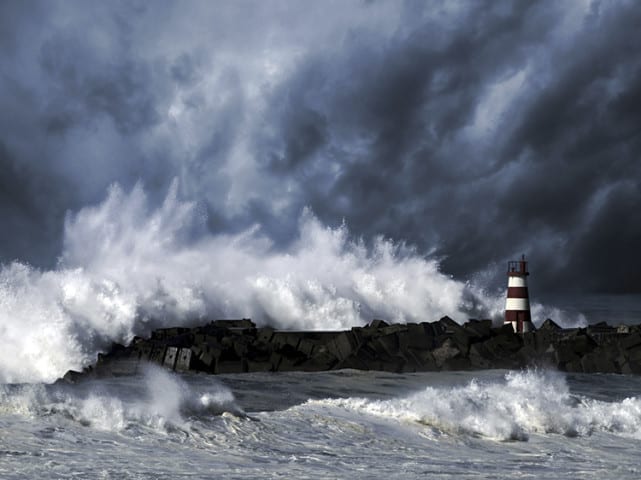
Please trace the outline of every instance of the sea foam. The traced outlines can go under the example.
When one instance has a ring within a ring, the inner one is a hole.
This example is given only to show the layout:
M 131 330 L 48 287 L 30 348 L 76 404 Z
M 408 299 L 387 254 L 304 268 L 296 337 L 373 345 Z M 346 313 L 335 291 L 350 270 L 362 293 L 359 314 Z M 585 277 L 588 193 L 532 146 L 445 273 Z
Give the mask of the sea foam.
M 178 428 L 189 429 L 189 418 L 216 415 L 226 412 L 244 417 L 244 411 L 237 405 L 233 393 L 226 387 L 212 380 L 205 388 L 192 387 L 178 376 L 154 365 L 148 365 L 134 385 L 103 382 L 87 383 L 79 386 L 30 384 L 0 386 L 0 406 L 3 414 L 14 414 L 26 417 L 57 417 L 58 422 L 72 421 L 91 428 L 108 431 L 121 431 L 131 428 L 146 427 L 161 431 Z
M 457 435 L 470 435 L 499 440 L 528 440 L 531 434 L 559 434 L 571 437 L 591 435 L 596 431 L 607 432 L 641 439 L 641 400 L 635 396 L 615 402 L 608 402 L 572 395 L 562 374 L 556 372 L 528 371 L 506 373 L 504 381 L 485 382 L 473 380 L 465 386 L 449 387 L 430 387 L 405 397 L 386 400 L 374 400 L 363 398 L 352 398 L 309 401 L 307 407 L 325 407 L 345 409 L 360 414 L 382 417 L 412 424 L 424 425 L 442 433 Z

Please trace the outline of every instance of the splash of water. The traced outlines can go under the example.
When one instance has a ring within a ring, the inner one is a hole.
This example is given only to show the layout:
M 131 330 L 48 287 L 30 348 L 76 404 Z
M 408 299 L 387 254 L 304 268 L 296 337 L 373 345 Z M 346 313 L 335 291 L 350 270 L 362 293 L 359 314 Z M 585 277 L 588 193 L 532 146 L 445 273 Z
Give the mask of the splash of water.
M 0 386 L 0 406 L 4 412 L 29 417 L 55 416 L 60 421 L 72 421 L 91 428 L 108 431 L 121 431 L 131 427 L 148 427 L 161 432 L 178 428 L 189 430 L 189 417 L 229 412 L 235 415 L 245 416 L 244 412 L 236 403 L 232 393 L 227 387 L 210 381 L 205 391 L 196 390 L 183 381 L 176 375 L 154 365 L 147 365 L 140 380 L 140 388 L 127 388 L 121 385 L 93 384 L 68 388 L 64 385 L 45 386 L 41 384 L 31 385 L 8 385 Z
M 326 406 L 345 409 L 360 413 L 429 426 L 445 433 L 480 436 L 500 440 L 527 440 L 532 433 L 586 436 L 600 430 L 641 439 L 641 399 L 633 397 L 617 402 L 608 402 L 572 396 L 564 377 L 558 372 L 527 371 L 507 373 L 503 382 L 492 382 L 484 383 L 474 380 L 465 386 L 452 388 L 437 388 L 429 387 L 408 397 L 379 401 L 361 398 L 333 399 L 307 402 L 308 407 Z
M 0 267 L 0 382 L 52 381 L 69 369 L 79 369 L 95 360 L 96 353 L 115 341 L 124 343 L 157 327 L 197 322 L 209 318 L 250 317 L 259 324 L 270 324 L 276 327 L 314 330 L 347 328 L 363 324 L 376 317 L 396 322 L 433 321 L 446 314 L 461 322 L 470 317 L 499 318 L 503 301 L 441 273 L 437 261 L 423 256 L 410 246 L 377 237 L 368 248 L 362 240 L 351 238 L 347 227 L 328 228 L 307 209 L 300 216 L 298 236 L 287 252 L 278 251 L 257 225 L 237 235 L 210 234 L 205 227 L 206 219 L 196 203 L 179 201 L 175 183 L 160 206 L 152 209 L 140 184 L 128 193 L 114 185 L 103 203 L 69 214 L 65 222 L 64 247 L 57 270 L 41 271 L 17 262 Z

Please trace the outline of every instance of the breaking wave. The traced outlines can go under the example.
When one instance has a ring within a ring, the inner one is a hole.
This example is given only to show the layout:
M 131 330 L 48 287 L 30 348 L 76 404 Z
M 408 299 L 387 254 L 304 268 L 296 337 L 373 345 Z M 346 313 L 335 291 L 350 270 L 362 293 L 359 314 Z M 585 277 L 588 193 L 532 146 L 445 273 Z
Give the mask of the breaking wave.
M 440 273 L 438 261 L 420 255 L 414 248 L 379 237 L 368 247 L 362 240 L 351 238 L 346 225 L 336 228 L 325 227 L 308 209 L 300 216 L 298 236 L 287 252 L 278 251 L 257 225 L 234 236 L 207 232 L 205 215 L 196 203 L 179 201 L 175 182 L 161 206 L 152 209 L 140 184 L 127 193 L 115 185 L 102 203 L 68 215 L 65 223 L 63 252 L 57 269 L 44 272 L 18 262 L 0 267 L 0 383 L 52 381 L 69 369 L 79 369 L 95 360 L 96 353 L 114 341 L 126 343 L 135 335 L 146 335 L 152 328 L 201 321 L 208 318 L 250 317 L 259 324 L 292 329 L 338 329 L 361 325 L 377 317 L 396 322 L 434 321 L 446 314 L 461 322 L 470 317 L 500 318 L 504 299 Z
M 364 398 L 353 398 L 310 401 L 304 406 L 313 408 L 324 407 L 345 409 L 360 414 L 376 416 L 430 427 L 438 432 L 457 435 L 470 435 L 499 440 L 528 440 L 531 434 L 559 434 L 571 437 L 590 435 L 597 431 L 641 438 L 641 398 L 631 397 L 618 402 L 608 402 L 572 395 L 563 376 L 557 372 L 509 372 L 503 381 L 485 383 L 475 380 L 464 386 L 448 388 L 436 388 L 430 387 L 407 397 L 388 400 L 372 400 Z
M 244 417 L 244 412 L 236 403 L 232 392 L 222 385 L 216 384 L 205 391 L 195 390 L 177 376 L 157 367 L 149 365 L 142 378 L 135 378 L 136 384 L 128 386 L 91 383 L 79 386 L 53 385 L 0 385 L 0 407 L 4 413 L 18 414 L 27 417 L 57 417 L 59 421 L 72 421 L 91 428 L 108 431 L 121 431 L 133 428 L 146 427 L 161 431 L 189 428 L 189 418 L 227 412 Z
M 483 306 L 483 300 L 471 288 L 440 273 L 436 262 L 420 256 L 412 249 L 378 237 L 370 249 L 361 241 L 351 239 L 345 226 L 334 229 L 323 226 L 308 210 L 300 217 L 298 238 L 287 253 L 276 251 L 257 226 L 237 235 L 213 235 L 206 232 L 204 217 L 197 204 L 179 201 L 175 183 L 160 207 L 150 210 L 146 195 L 139 185 L 127 194 L 115 185 L 104 202 L 68 216 L 65 224 L 64 249 L 57 270 L 41 271 L 16 261 L 0 269 L 0 382 L 52 381 L 69 369 L 78 369 L 94 360 L 96 353 L 114 341 L 127 342 L 136 334 L 144 334 L 153 328 L 212 317 L 252 317 L 255 321 L 285 328 L 336 329 L 362 324 L 377 316 L 398 322 L 434 320 L 445 314 L 466 318 L 462 312 Z

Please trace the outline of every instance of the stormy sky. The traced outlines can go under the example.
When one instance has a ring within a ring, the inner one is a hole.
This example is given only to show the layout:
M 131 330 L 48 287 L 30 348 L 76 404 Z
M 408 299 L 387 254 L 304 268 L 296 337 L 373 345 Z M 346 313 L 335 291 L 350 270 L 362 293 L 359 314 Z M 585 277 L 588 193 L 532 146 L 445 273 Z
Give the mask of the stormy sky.
M 439 259 L 442 271 L 458 279 L 498 277 L 506 261 L 527 253 L 538 289 L 641 293 L 641 5 L 636 1 L 459 1 L 258 1 L 155 2 L 2 1 L 0 9 L 0 262 L 19 260 L 44 269 L 54 267 L 61 254 L 65 216 L 105 199 L 110 185 L 118 183 L 126 192 L 141 183 L 153 202 L 162 202 L 175 178 L 180 198 L 199 202 L 211 232 L 234 234 L 257 224 L 273 242 L 274 250 L 286 252 L 295 238 L 301 212 L 308 206 L 323 224 L 335 227 L 345 222 L 351 233 L 367 242 L 378 235 L 414 246 L 420 254 Z

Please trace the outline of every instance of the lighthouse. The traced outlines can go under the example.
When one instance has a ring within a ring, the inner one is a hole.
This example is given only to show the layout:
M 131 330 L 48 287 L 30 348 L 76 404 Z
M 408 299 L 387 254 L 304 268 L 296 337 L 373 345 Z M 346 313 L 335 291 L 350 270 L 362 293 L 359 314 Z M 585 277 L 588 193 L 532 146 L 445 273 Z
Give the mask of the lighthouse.
M 510 324 L 516 333 L 522 333 L 534 330 L 531 318 L 527 281 L 528 274 L 527 263 L 524 254 L 520 261 L 508 261 L 508 284 L 505 314 L 505 324 Z

